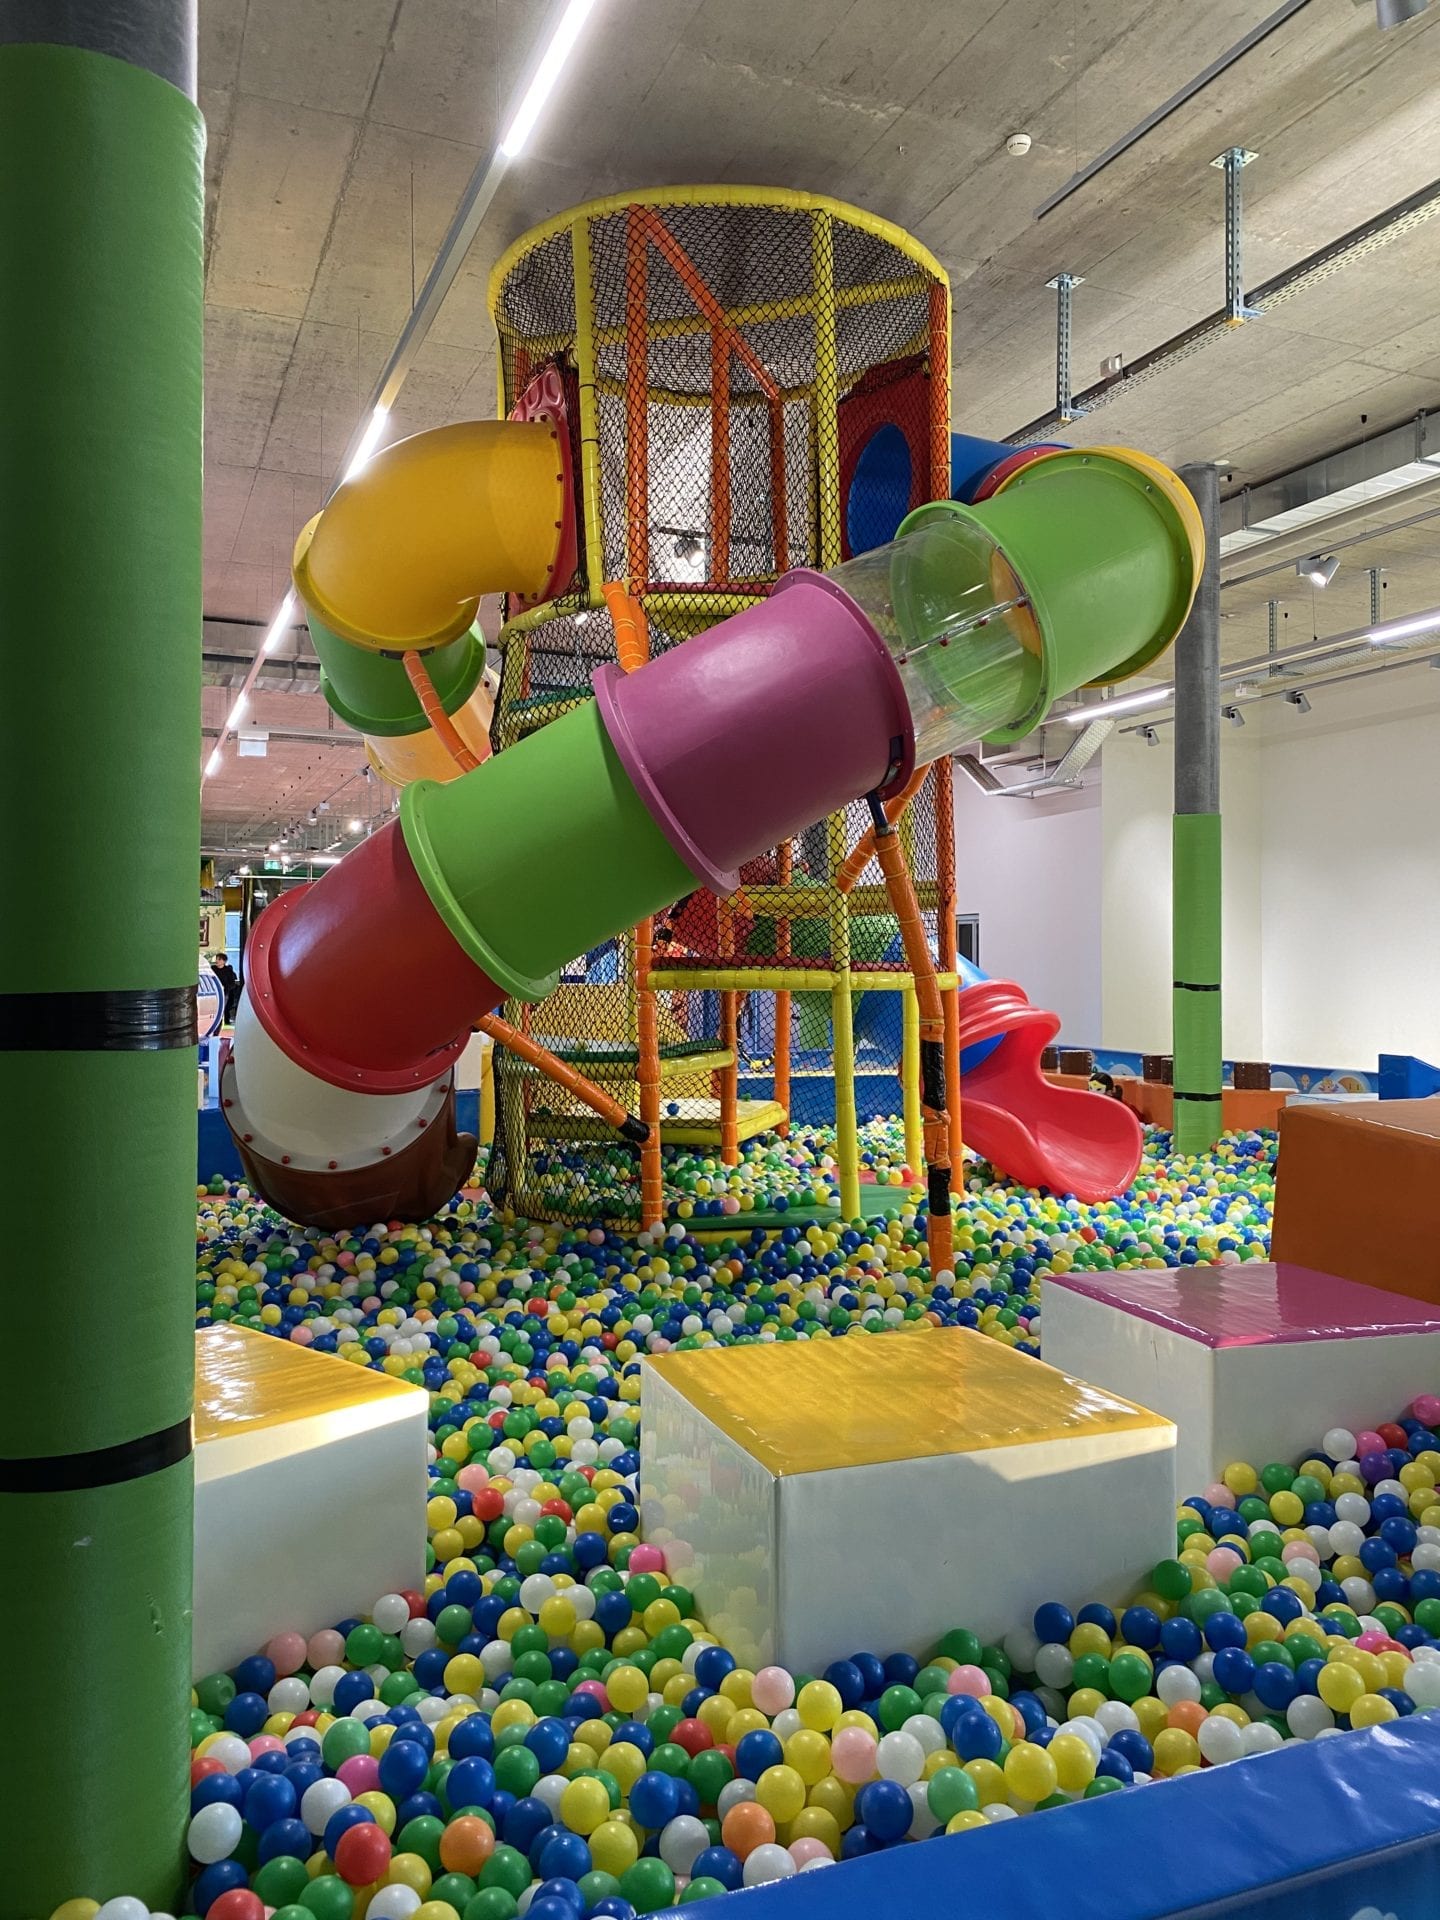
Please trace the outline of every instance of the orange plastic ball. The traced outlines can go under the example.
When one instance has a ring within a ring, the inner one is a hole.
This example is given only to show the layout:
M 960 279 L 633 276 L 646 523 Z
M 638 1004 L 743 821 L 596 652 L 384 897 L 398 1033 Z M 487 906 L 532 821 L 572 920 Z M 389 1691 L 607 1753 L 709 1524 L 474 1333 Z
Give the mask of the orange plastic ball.
M 1178 1729 L 1195 1737 L 1208 1717 L 1207 1708 L 1199 1701 L 1180 1700 L 1170 1707 L 1167 1716 L 1167 1727 Z
M 447 1871 L 475 1875 L 484 1867 L 493 1852 L 495 1841 L 493 1830 L 485 1820 L 478 1816 L 464 1816 L 450 1822 L 440 1837 L 439 1850 L 441 1862 Z
M 770 1813 L 756 1802 L 741 1802 L 732 1807 L 726 1815 L 721 1828 L 722 1843 L 743 1861 L 759 1846 L 774 1842 L 776 1834 L 775 1822 Z

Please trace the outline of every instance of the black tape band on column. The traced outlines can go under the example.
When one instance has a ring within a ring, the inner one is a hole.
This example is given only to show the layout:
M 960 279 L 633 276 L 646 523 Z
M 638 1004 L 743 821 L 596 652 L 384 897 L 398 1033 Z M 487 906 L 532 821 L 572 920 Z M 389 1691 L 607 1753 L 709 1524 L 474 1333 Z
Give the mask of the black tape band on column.
M 175 1050 L 198 1047 L 196 987 L 190 986 L 148 989 L 0 993 L 0 1051 L 63 1051 L 70 1052 Z
M 0 1460 L 0 1492 L 45 1494 L 87 1490 L 116 1485 L 161 1471 L 185 1459 L 192 1451 L 192 1423 L 189 1416 L 167 1428 L 117 1445 L 81 1453 Z

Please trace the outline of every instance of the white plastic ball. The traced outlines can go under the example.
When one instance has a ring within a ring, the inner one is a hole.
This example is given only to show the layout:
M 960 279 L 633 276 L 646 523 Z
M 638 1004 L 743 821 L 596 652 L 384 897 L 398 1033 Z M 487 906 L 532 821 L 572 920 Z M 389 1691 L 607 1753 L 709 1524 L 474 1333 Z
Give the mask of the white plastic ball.
M 521 1606 L 533 1614 L 537 1614 L 544 1602 L 556 1593 L 555 1582 L 550 1576 L 538 1573 L 527 1577 L 520 1585 L 519 1599 Z M 535 1506 L 535 1519 L 540 1518 L 538 1502 Z M 524 1524 L 534 1524 L 529 1520 Z
M 926 1755 L 943 1750 L 947 1743 L 946 1736 L 939 1722 L 927 1714 L 919 1713 L 907 1717 L 900 1730 L 917 1741 Z
M 212 1802 L 200 1808 L 190 1820 L 187 1830 L 187 1846 L 192 1859 L 207 1866 L 230 1857 L 241 1838 L 244 1824 L 239 1808 L 224 1802 Z
M 1370 1504 L 1364 1495 L 1346 1492 L 1339 1495 L 1334 1503 L 1338 1520 L 1362 1526 L 1370 1519 Z
M 807 1860 L 799 1869 L 800 1874 L 832 1866 L 836 1863 L 833 1857 L 828 1855 L 820 1855 Z
M 1088 1744 L 1098 1761 L 1108 1742 L 1109 1735 L 1096 1717 L 1087 1715 L 1076 1715 L 1064 1723 L 1063 1731 L 1068 1734 L 1075 1734 Z
M 709 1834 L 702 1820 L 690 1815 L 678 1815 L 667 1823 L 661 1831 L 658 1844 L 660 1857 L 675 1875 L 689 1875 L 697 1858 L 710 1844 Z
M 247 1742 L 239 1736 L 232 1733 L 222 1733 L 210 1740 L 205 1750 L 206 1757 L 218 1760 L 228 1773 L 235 1774 L 249 1767 L 252 1759 Z
M 1139 1730 L 1139 1720 L 1132 1707 L 1123 1701 L 1108 1700 L 1097 1706 L 1094 1717 L 1108 1738 L 1123 1730 Z
M 717 1816 L 722 1822 L 732 1807 L 755 1799 L 756 1787 L 753 1781 L 738 1777 L 723 1785 L 716 1801 Z
M 803 1728 L 804 1723 L 797 1709 L 791 1705 L 775 1715 L 771 1723 L 771 1730 L 782 1743 L 786 1741 Z
M 1202 1682 L 1188 1667 L 1177 1664 L 1163 1669 L 1155 1679 L 1155 1691 L 1158 1698 L 1168 1707 L 1172 1707 L 1183 1701 L 1197 1702 L 1201 1698 Z
M 1015 1808 L 1001 1802 L 995 1802 L 982 1809 L 983 1815 L 988 1823 L 997 1824 L 1007 1820 L 1018 1819 L 1020 1815 Z
M 918 1781 L 910 1785 L 907 1790 L 913 1809 L 911 1822 L 907 1832 L 910 1839 L 925 1839 L 935 1832 L 940 1823 L 928 1805 L 928 1782 Z
M 1047 1643 L 1039 1648 L 1035 1658 L 1035 1673 L 1038 1680 L 1045 1686 L 1057 1689 L 1066 1689 L 1071 1683 L 1074 1667 L 1074 1657 L 1066 1646 L 1056 1643 Z
M 554 1814 L 558 1811 L 564 1792 L 569 1782 L 565 1776 L 558 1774 L 549 1774 L 541 1777 L 530 1790 L 532 1796 L 541 1800 Z
M 1256 1720 L 1240 1730 L 1246 1755 L 1250 1756 L 1278 1750 L 1284 1743 L 1279 1731 L 1262 1720 Z
M 332 1705 L 336 1686 L 345 1674 L 346 1668 L 333 1664 L 320 1667 L 314 1674 L 309 1684 L 312 1704 L 327 1709 Z
M 1340 1426 L 1326 1431 L 1321 1442 L 1321 1450 L 1328 1458 L 1338 1461 L 1348 1460 L 1354 1455 L 1356 1443 L 1356 1435 Z
M 101 1906 L 93 1920 L 101 1920 L 102 1914 L 105 1920 L 149 1920 L 149 1909 L 145 1902 L 134 1896 L 114 1896 Z
M 309 1832 L 318 1836 L 322 1834 L 329 1820 L 338 1809 L 351 1801 L 352 1796 L 347 1786 L 337 1778 L 326 1777 L 312 1783 L 306 1790 L 300 1802 L 299 1817 Z
M 876 1766 L 880 1777 L 908 1787 L 920 1780 L 925 1765 L 925 1750 L 914 1736 L 901 1730 L 884 1733 L 877 1745 Z
M 760 1885 L 794 1876 L 797 1871 L 796 1863 L 786 1848 L 772 1842 L 755 1847 L 744 1861 L 743 1884 L 748 1887 Z
M 1299 1739 L 1312 1740 L 1320 1733 L 1335 1726 L 1335 1715 L 1325 1702 L 1315 1695 L 1300 1694 L 1287 1705 L 1285 1717 L 1291 1732 Z
M 1195 1737 L 1202 1756 L 1212 1765 L 1224 1764 L 1243 1757 L 1245 1752 L 1243 1729 L 1228 1717 L 1212 1715 L 1201 1724 Z
M 1430 1661 L 1423 1663 L 1413 1663 L 1404 1680 L 1404 1691 L 1418 1708 L 1440 1708 L 1440 1661 Z
M 1013 1630 L 1005 1635 L 1001 1644 L 1014 1669 L 1021 1674 L 1031 1674 L 1036 1672 L 1035 1663 L 1041 1644 L 1032 1629 L 1023 1626 Z
M 1375 1590 L 1370 1581 L 1360 1576 L 1351 1576 L 1340 1583 L 1346 1601 L 1358 1614 L 1370 1614 L 1377 1602 Z
M 296 1674 L 278 1679 L 267 1694 L 267 1707 L 271 1713 L 300 1713 L 310 1705 L 310 1694 L 308 1684 Z
M 408 1920 L 421 1903 L 421 1897 L 416 1890 L 406 1885 L 397 1883 L 387 1886 L 383 1886 L 374 1894 L 366 1910 L 366 1920 Z
M 401 1630 L 399 1636 L 404 1653 L 412 1660 L 438 1643 L 438 1636 L 433 1622 L 423 1615 L 407 1621 Z
M 409 1602 L 401 1594 L 392 1592 L 380 1596 L 375 1602 L 372 1611 L 373 1624 L 386 1634 L 399 1635 L 410 1618 Z

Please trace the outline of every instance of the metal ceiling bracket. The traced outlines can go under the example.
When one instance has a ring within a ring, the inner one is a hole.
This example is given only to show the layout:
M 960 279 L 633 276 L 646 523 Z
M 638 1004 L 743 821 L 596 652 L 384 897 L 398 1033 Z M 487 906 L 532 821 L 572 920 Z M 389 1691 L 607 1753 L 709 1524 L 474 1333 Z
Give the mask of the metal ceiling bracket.
M 1226 319 L 1229 326 L 1238 326 L 1251 319 L 1259 317 L 1260 310 L 1246 305 L 1244 295 L 1242 256 L 1243 237 L 1241 177 L 1242 170 L 1258 157 L 1256 152 L 1240 147 L 1231 147 L 1209 163 L 1225 175 L 1225 222 Z
M 1084 284 L 1084 277 L 1063 272 L 1046 282 L 1047 287 L 1057 292 L 1056 403 L 1057 417 L 1062 424 L 1082 418 L 1087 409 L 1076 404 L 1074 397 L 1071 360 L 1072 336 L 1072 298 L 1074 289 Z

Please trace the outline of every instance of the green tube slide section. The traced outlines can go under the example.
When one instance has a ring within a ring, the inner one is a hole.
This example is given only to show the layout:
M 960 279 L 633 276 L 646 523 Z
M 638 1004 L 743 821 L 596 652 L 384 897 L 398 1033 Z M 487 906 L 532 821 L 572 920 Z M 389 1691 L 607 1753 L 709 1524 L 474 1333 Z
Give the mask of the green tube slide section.
M 378 737 L 406 737 L 429 726 L 401 659 L 362 648 L 334 633 L 307 607 L 309 629 L 321 666 L 321 688 L 331 709 L 356 731 Z M 466 634 L 425 654 L 425 663 L 447 715 L 455 713 L 471 696 L 485 671 L 485 645 L 477 627 L 472 627 Z
M 1221 815 L 1208 813 L 1174 815 L 1172 848 L 1173 970 L 1174 1139 L 1177 1150 L 1194 1155 L 1212 1148 L 1222 1129 L 1221 884 Z
M 80 1392 L 57 1393 L 21 1337 L 6 1341 L 0 1361 L 0 1636 L 12 1651 L 5 1705 L 15 1727 L 44 1728 L 79 1713 L 84 1737 L 38 1739 L 24 1766 L 7 1770 L 0 1916 L 43 1916 L 69 1896 L 137 1895 L 156 1909 L 180 1912 L 188 1775 L 192 1471 L 185 1428 L 193 1397 L 193 1219 L 195 1055 L 186 1030 L 197 965 L 195 906 L 199 818 L 202 194 L 203 125 L 197 107 L 166 81 L 122 60 L 70 47 L 1 44 L 0 49 L 0 416 L 0 691 L 10 883 L 0 934 L 7 1139 L 0 1184 L 7 1219 L 44 1223 L 44 1244 L 7 1264 L 12 1326 L 37 1283 L 67 1311 L 123 1293 L 124 1313 L 110 1315 Z M 125 1009 L 171 1008 L 146 1046 L 125 1030 Z M 90 1232 L 66 1230 L 81 1191 L 85 1219 L 104 1223 L 108 1257 Z M 172 1458 L 142 1442 L 168 1431 Z
M 1170 477 L 1148 463 L 1107 453 L 1076 451 L 1050 455 L 1021 470 L 995 497 L 973 507 L 946 500 L 917 508 L 902 524 L 888 561 L 894 614 L 911 655 L 902 665 L 925 682 L 925 700 L 1000 743 L 1018 740 L 1042 722 L 1055 699 L 1085 684 L 1127 677 L 1160 654 L 1180 628 L 1191 600 L 1197 564 L 1190 533 L 1165 484 Z
M 570 711 L 463 778 L 446 783 L 416 781 L 403 791 L 401 817 L 406 846 L 429 898 L 467 955 L 509 996 L 539 1000 L 553 990 L 561 964 L 668 904 L 701 884 L 676 855 L 637 794 L 602 725 L 593 699 Z

